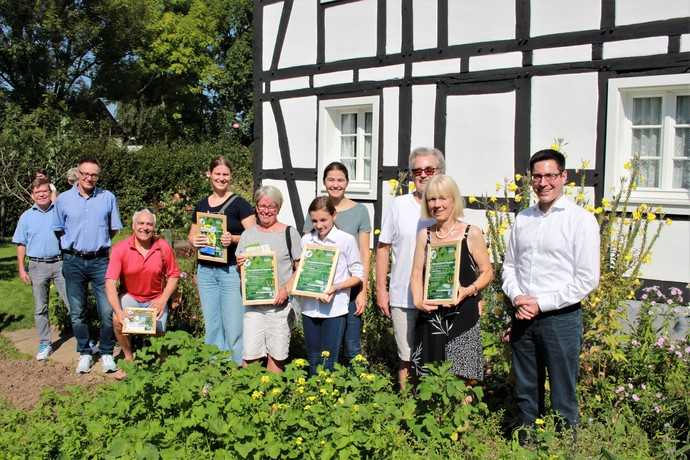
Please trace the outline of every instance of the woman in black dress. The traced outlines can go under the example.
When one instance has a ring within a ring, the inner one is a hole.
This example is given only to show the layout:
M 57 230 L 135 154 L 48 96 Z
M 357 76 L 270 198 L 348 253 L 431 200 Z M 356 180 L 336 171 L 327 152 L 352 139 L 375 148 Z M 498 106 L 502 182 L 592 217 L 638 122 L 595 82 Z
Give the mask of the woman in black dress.
M 453 374 L 468 380 L 483 380 L 483 363 L 481 339 L 479 324 L 479 292 L 493 280 L 493 271 L 483 234 L 479 228 L 462 222 L 463 212 L 462 198 L 454 180 L 448 176 L 441 175 L 433 177 L 428 184 L 422 200 L 422 215 L 436 219 L 436 223 L 430 227 L 421 229 L 418 234 L 412 270 L 411 287 L 415 305 L 420 311 L 416 326 L 416 338 L 412 356 L 412 367 L 417 376 L 426 374 L 425 364 L 449 360 Z M 450 305 L 433 305 L 424 301 L 424 272 L 428 243 L 441 243 L 461 241 L 459 284 L 454 300 Z

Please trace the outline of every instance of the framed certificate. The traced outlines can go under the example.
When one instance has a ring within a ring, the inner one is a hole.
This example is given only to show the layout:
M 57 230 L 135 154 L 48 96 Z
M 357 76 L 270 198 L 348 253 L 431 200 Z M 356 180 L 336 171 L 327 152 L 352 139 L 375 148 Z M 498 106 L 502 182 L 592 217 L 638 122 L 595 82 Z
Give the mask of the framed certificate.
M 430 244 L 427 249 L 424 291 L 424 299 L 426 303 L 439 305 L 452 303 L 459 286 L 460 252 L 461 248 L 460 241 L 452 241 L 454 242 L 434 243 Z
M 135 308 L 123 308 L 124 316 L 123 333 L 128 334 L 147 334 L 154 335 L 156 334 L 157 314 L 156 310 L 152 308 Z
M 334 246 L 326 246 L 314 244 L 307 244 L 304 247 L 297 270 L 296 275 L 291 294 L 300 296 L 318 298 L 322 296 L 332 285 L 340 249 Z
M 241 268 L 241 281 L 243 305 L 261 305 L 272 304 L 278 289 L 277 266 L 276 257 L 274 251 L 262 251 L 245 254 L 246 259 Z
M 226 222 L 227 217 L 223 214 L 219 214 L 202 212 L 196 212 L 197 223 L 199 230 L 199 234 L 207 237 L 208 241 L 208 245 L 198 248 L 197 253 L 198 259 L 223 263 L 227 263 L 228 258 L 227 247 L 223 246 L 221 242 L 221 237 L 227 227 Z

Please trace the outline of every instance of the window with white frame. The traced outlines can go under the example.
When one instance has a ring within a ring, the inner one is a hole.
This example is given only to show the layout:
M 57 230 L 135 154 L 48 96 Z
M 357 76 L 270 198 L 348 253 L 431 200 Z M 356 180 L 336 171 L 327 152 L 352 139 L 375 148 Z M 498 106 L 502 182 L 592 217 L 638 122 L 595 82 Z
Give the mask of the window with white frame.
M 320 173 L 331 161 L 341 161 L 348 169 L 350 182 L 348 186 L 348 194 L 359 198 L 376 199 L 378 152 L 378 112 L 379 100 L 378 96 L 330 100 L 321 100 L 319 106 L 319 156 L 318 167 Z M 318 190 L 324 192 L 322 183 Z
M 646 202 L 663 208 L 667 213 L 690 214 L 690 74 L 661 76 L 620 78 L 609 80 L 608 121 L 607 125 L 606 178 L 607 190 L 615 187 L 622 175 L 626 174 L 624 165 L 634 155 L 639 155 L 641 169 L 637 188 L 630 197 L 633 203 Z

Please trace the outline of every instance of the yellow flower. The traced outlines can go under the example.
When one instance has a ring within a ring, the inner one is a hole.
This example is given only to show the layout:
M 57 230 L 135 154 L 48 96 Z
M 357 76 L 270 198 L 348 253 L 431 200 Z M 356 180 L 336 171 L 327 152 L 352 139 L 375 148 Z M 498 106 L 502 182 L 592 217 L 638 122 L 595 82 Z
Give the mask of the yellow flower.
M 494 217 L 496 213 L 494 212 L 496 211 L 490 210 L 488 212 L 487 210 L 487 215 L 491 217 Z
M 628 161 L 623 164 L 624 169 L 628 170 L 632 169 L 632 162 L 630 161 Z
M 585 206 L 585 208 L 588 212 L 593 213 L 595 212 L 595 210 L 594 206 L 590 205 L 586 205 L 588 206 Z
M 304 377 L 300 377 L 297 379 L 297 383 L 300 385 L 302 385 L 306 384 L 306 379 Z
M 545 424 L 545 421 L 543 419 L 539 418 L 536 418 L 534 422 L 535 424 L 541 426 Z
M 361 354 L 357 354 L 353 359 L 355 362 L 362 363 L 367 363 L 367 359 Z
M 568 183 L 567 186 L 568 187 L 575 187 L 576 185 L 577 184 L 573 181 L 572 181 Z
M 306 366 L 307 365 L 307 361 L 304 359 L 298 358 L 293 361 L 293 365 L 296 367 L 301 368 Z
M 559 151 L 560 149 L 560 144 L 558 143 L 552 143 L 550 147 L 552 150 Z
M 581 192 L 576 196 L 576 201 L 581 202 L 583 202 L 585 199 L 585 194 Z
M 515 176 L 514 176 L 516 181 L 520 181 L 522 177 L 522 175 L 520 174 L 515 174 Z
M 359 405 L 355 404 L 352 407 L 352 411 L 355 412 L 357 412 L 359 409 Z
M 628 262 L 632 261 L 633 257 L 631 254 L 626 254 L 624 257 L 624 259 L 627 263 Z
M 673 221 L 671 220 L 673 219 L 668 218 L 665 220 L 665 224 L 667 225 L 671 225 Z
M 341 396 L 340 399 L 339 397 L 337 401 L 339 405 L 340 403 L 341 405 L 344 404 L 345 401 L 344 400 Z
M 453 432 L 450 436 L 450 438 L 453 442 L 457 442 L 458 438 L 458 434 L 457 432 Z
M 408 186 L 409 192 L 414 192 L 416 190 L 416 186 L 414 182 L 410 182 Z
M 322 350 L 321 357 L 324 358 L 329 358 L 330 356 L 330 352 L 328 350 L 324 350 L 323 352 Z
M 508 212 L 509 210 L 508 206 L 504 204 L 500 206 L 500 211 L 503 212 Z
M 496 185 L 496 190 L 497 192 L 501 190 L 502 188 L 502 184 L 497 182 Z
M 649 264 L 651 262 L 651 258 L 650 254 L 648 254 L 643 257 L 642 262 L 644 264 Z
M 377 228 L 377 229 L 374 230 L 374 235 L 379 235 L 381 232 L 381 230 Z
M 520 203 L 522 200 L 522 195 L 517 195 L 514 197 L 514 201 L 517 203 Z
M 330 395 L 334 397 L 339 395 L 339 391 L 338 389 L 334 389 Z
M 495 196 L 491 196 L 489 199 L 490 202 L 492 203 L 496 203 L 497 199 L 497 197 Z
M 298 394 L 303 394 L 305 390 L 304 391 L 304 387 L 299 386 L 296 390 Z
M 392 192 L 395 192 L 399 185 L 399 181 L 396 179 L 389 179 L 388 182 L 390 188 Z
M 327 394 L 327 390 L 326 390 L 323 388 L 320 389 L 320 394 L 323 395 Z
M 263 384 L 268 384 L 270 381 L 271 380 L 269 376 L 263 376 L 260 378 L 260 382 Z
M 626 225 L 630 225 L 630 219 L 626 218 L 624 218 L 623 221 L 623 225 L 628 226 Z M 636 211 L 633 212 L 633 218 L 634 216 Z M 638 213 L 638 219 L 636 220 L 639 220 L 639 215 Z
M 601 202 L 602 206 L 607 208 L 610 207 L 610 202 L 607 198 L 603 198 Z
M 510 182 L 507 186 L 508 191 L 513 192 L 514 192 L 518 189 L 517 185 L 513 182 Z
M 331 378 L 329 377 L 325 379 L 325 383 L 327 384 L 331 384 L 335 381 Z
M 478 201 L 475 196 L 469 196 L 468 198 L 468 202 L 472 204 L 477 202 Z
M 583 160 L 581 164 L 581 169 L 588 169 L 590 165 L 590 162 L 587 160 Z
M 315 401 L 317 398 L 316 396 L 312 395 L 307 397 L 307 400 L 311 402 Z
M 646 203 L 642 203 L 639 207 L 642 212 L 648 211 L 649 207 Z
M 648 221 L 654 221 L 656 218 L 656 214 L 652 212 L 648 212 L 646 217 Z
M 594 212 L 596 214 L 601 214 L 603 212 L 603 208 L 601 207 L 597 207 Z
M 309 411 L 311 407 L 312 406 L 308 404 L 304 406 L 304 410 L 307 411 Z
M 301 437 L 297 437 L 295 440 L 295 444 L 297 445 L 301 445 L 303 442 L 303 438 Z
M 257 400 L 262 398 L 263 396 L 263 392 L 258 390 L 256 390 L 252 393 L 251 397 L 253 400 Z

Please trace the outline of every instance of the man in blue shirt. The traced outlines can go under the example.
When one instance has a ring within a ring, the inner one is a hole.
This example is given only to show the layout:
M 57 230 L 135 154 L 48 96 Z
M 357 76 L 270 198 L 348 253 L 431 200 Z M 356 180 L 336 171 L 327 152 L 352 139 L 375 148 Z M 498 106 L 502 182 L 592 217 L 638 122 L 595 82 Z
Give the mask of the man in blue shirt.
M 52 351 L 48 304 L 50 284 L 52 281 L 64 303 L 68 305 L 65 290 L 65 281 L 62 274 L 62 258 L 58 241 L 51 229 L 54 209 L 51 199 L 52 195 L 49 180 L 45 178 L 35 178 L 31 184 L 32 198 L 35 204 L 23 213 L 20 218 L 13 236 L 12 242 L 17 245 L 17 257 L 19 278 L 26 284 L 31 284 L 33 293 L 35 309 L 34 314 L 36 327 L 39 335 L 39 347 L 36 360 L 46 360 Z M 25 265 L 25 257 L 29 258 L 28 269 Z
M 105 295 L 105 275 L 107 268 L 112 238 L 122 226 L 115 196 L 109 191 L 96 187 L 101 171 L 99 162 L 92 158 L 85 158 L 79 161 L 77 170 L 78 181 L 72 188 L 60 194 L 55 204 L 55 211 L 52 228 L 60 238 L 63 256 L 63 269 L 73 331 L 77 341 L 77 352 L 81 354 L 76 373 L 88 373 L 93 363 L 92 351 L 89 345 L 89 329 L 86 323 L 86 289 L 90 282 L 95 297 L 100 321 L 100 341 L 101 363 L 103 372 L 113 372 L 118 371 L 112 355 L 114 344 L 112 320 L 112 309 Z

